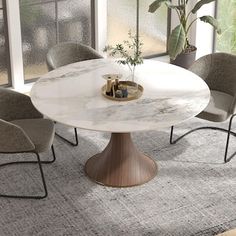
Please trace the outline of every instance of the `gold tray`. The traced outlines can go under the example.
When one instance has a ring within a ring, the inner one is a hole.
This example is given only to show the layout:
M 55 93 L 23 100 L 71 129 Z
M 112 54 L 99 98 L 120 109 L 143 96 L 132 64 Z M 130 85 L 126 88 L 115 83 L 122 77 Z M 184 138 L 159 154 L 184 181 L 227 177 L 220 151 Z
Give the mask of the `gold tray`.
M 141 97 L 143 93 L 143 88 L 139 83 L 138 86 L 138 91 L 136 88 L 137 84 L 135 82 L 129 81 L 119 81 L 119 84 L 126 85 L 127 87 L 128 93 L 128 97 L 122 98 L 118 98 L 114 96 L 110 96 L 106 94 L 106 84 L 101 88 L 102 94 L 105 97 L 111 100 L 118 101 L 128 101 L 137 99 Z

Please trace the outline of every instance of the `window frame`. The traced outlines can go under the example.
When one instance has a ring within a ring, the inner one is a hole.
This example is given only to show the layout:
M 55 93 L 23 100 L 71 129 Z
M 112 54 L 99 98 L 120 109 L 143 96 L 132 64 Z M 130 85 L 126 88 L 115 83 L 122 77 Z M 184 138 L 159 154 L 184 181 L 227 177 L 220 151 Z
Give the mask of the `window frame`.
M 216 33 L 217 35 L 216 31 L 214 31 L 213 36 L 212 48 L 212 52 L 215 53 L 216 51 L 216 41 L 217 37 Z M 218 16 L 218 5 L 219 7 L 218 1 L 215 1 L 215 3 L 214 16 L 217 20 Z
M 168 42 L 171 31 L 171 20 L 172 20 L 171 18 L 172 14 L 171 13 L 171 9 L 167 8 L 167 42 Z M 159 57 L 168 55 L 168 43 L 166 43 L 166 51 L 162 53 L 158 53 L 149 55 L 144 57 L 144 59 L 151 59 L 157 57 Z
M 9 67 L 8 80 L 10 83 L 6 86 L 10 87 L 11 86 L 15 89 L 19 91 L 25 91 L 26 87 L 31 83 L 35 81 L 38 78 L 27 80 L 25 80 L 24 75 L 24 69 L 23 58 L 21 30 L 20 19 L 20 7 L 19 0 L 4 0 L 6 10 L 5 13 L 7 25 L 8 36 L 7 41 L 9 53 Z M 103 56 L 103 49 L 106 44 L 107 34 L 107 30 L 106 19 L 103 17 L 107 15 L 107 0 L 90 0 L 91 8 L 91 46 L 98 50 Z M 170 34 L 172 23 L 172 15 L 171 10 L 168 9 L 167 20 L 167 41 Z M 149 58 L 160 57 L 168 54 L 167 45 L 166 46 L 166 52 L 159 54 L 155 54 L 144 57 Z M 51 0 L 51 2 L 59 1 L 61 0 Z M 50 0 L 46 1 L 49 2 Z
M 96 48 L 99 52 L 105 56 L 106 56 L 103 52 L 104 47 L 106 46 L 107 38 L 107 10 L 108 12 L 107 2 L 108 0 L 98 1 L 100 0 L 94 0 L 95 2 L 95 11 L 96 9 L 95 16 L 96 31 Z M 167 8 L 167 42 L 168 40 L 170 35 L 171 29 L 171 24 L 172 16 L 171 9 Z M 144 57 L 145 59 L 149 59 L 168 55 L 168 47 L 166 42 L 166 51 L 162 53 L 155 53 Z M 139 32 L 140 25 L 140 22 L 136 16 L 136 28 Z M 139 0 L 135 0 L 137 1 L 136 10 L 136 11 L 138 15 Z M 148 15 L 148 11 L 147 9 L 147 13 Z M 138 26 L 139 23 L 139 28 Z
M 167 38 L 167 43 L 169 38 L 170 35 L 171 29 L 171 9 L 169 8 L 167 8 L 167 28 L 166 30 L 167 34 L 166 36 Z M 156 53 L 146 56 L 144 56 L 144 59 L 151 59 L 157 57 L 164 56 L 168 55 L 168 43 L 167 44 L 166 42 L 166 51 L 162 53 Z M 136 12 L 137 10 L 136 17 L 136 27 L 138 33 L 140 29 L 139 12 L 141 10 L 137 8 L 139 8 L 139 1 L 141 0 L 137 0 L 137 4 L 136 8 L 137 6 Z
M 60 2 L 67 1 L 65 0 L 48 0 L 44 2 L 36 2 L 20 5 L 19 3 L 19 8 L 24 7 L 24 5 L 31 6 L 44 5 L 42 4 L 54 3 L 55 13 L 55 21 L 56 39 L 56 44 L 60 43 L 59 33 L 59 29 L 58 10 L 58 3 Z M 94 0 L 90 0 L 90 4 L 91 8 L 90 12 L 91 16 L 91 28 L 90 26 L 91 34 L 91 46 L 94 47 L 95 45 L 95 35 L 94 31 L 95 27 L 94 21 L 95 19 L 94 14 L 95 12 L 94 5 L 95 7 Z M 35 82 L 40 78 L 38 77 L 34 78 L 25 80 L 25 70 L 24 65 L 23 63 L 24 79 L 24 84 Z M 22 58 L 23 56 L 23 50 L 22 52 Z M 46 58 L 45 59 L 46 61 Z
M 10 57 L 9 45 L 8 28 L 7 12 L 6 5 L 6 0 L 2 0 L 2 7 L 0 7 L 0 11 L 1 10 L 3 11 L 4 27 L 5 46 L 6 54 L 6 58 L 7 62 L 6 65 L 7 73 L 7 77 L 8 83 L 0 85 L 2 86 L 0 87 L 11 87 L 12 85 L 11 74 Z

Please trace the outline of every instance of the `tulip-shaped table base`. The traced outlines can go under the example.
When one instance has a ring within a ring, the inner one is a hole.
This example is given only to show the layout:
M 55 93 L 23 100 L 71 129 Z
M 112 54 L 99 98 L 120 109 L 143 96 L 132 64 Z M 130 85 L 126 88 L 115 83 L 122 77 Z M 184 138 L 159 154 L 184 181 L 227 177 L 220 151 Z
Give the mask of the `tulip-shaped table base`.
M 88 176 L 94 181 L 99 184 L 107 186 L 116 187 L 129 187 L 143 184 L 147 182 L 156 176 L 157 172 L 157 165 L 152 159 L 145 155 L 139 152 L 132 141 L 130 133 L 112 133 L 110 141 L 106 148 L 100 153 L 90 158 L 86 163 L 85 170 Z

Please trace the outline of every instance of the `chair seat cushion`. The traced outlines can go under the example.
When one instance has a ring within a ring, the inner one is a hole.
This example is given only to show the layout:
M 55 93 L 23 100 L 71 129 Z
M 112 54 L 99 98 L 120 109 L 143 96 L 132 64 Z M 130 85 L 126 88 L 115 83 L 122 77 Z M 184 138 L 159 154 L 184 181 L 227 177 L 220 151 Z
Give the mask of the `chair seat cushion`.
M 34 144 L 35 146 L 35 150 L 38 152 L 43 152 L 48 150 L 51 146 L 53 142 L 55 129 L 53 121 L 52 121 L 48 119 L 44 119 L 40 118 L 41 119 L 26 119 L 14 120 L 10 122 L 14 124 L 15 124 L 23 129 Z
M 230 115 L 231 115 L 230 110 L 233 98 L 234 97 L 230 95 L 225 93 L 213 90 L 211 90 L 211 96 L 210 101 L 208 105 L 201 113 L 196 116 L 199 118 L 215 122 L 221 122 L 227 120 Z

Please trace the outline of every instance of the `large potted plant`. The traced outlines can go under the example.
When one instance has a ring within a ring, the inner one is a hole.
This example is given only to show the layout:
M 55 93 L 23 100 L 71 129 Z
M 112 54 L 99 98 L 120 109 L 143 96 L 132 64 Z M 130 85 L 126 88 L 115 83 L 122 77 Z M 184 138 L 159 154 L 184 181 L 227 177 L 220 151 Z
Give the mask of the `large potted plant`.
M 208 15 L 199 17 L 194 17 L 194 20 L 191 16 L 197 13 L 197 12 L 202 6 L 216 0 L 201 0 L 197 2 L 193 8 L 189 11 L 186 9 L 189 9 L 187 5 L 191 1 L 187 0 L 178 0 L 178 4 L 174 4 L 169 0 L 156 0 L 150 4 L 149 8 L 149 12 L 153 13 L 157 11 L 162 4 L 165 4 L 169 8 L 176 11 L 179 20 L 179 24 L 173 29 L 170 35 L 168 43 L 168 51 L 170 58 L 172 64 L 178 65 L 185 68 L 189 68 L 194 61 L 196 54 L 196 50 L 197 50 L 195 46 L 190 44 L 188 37 L 188 34 L 194 22 L 199 19 L 204 22 L 209 24 L 213 26 L 219 35 L 221 32 L 218 21 L 213 17 Z

